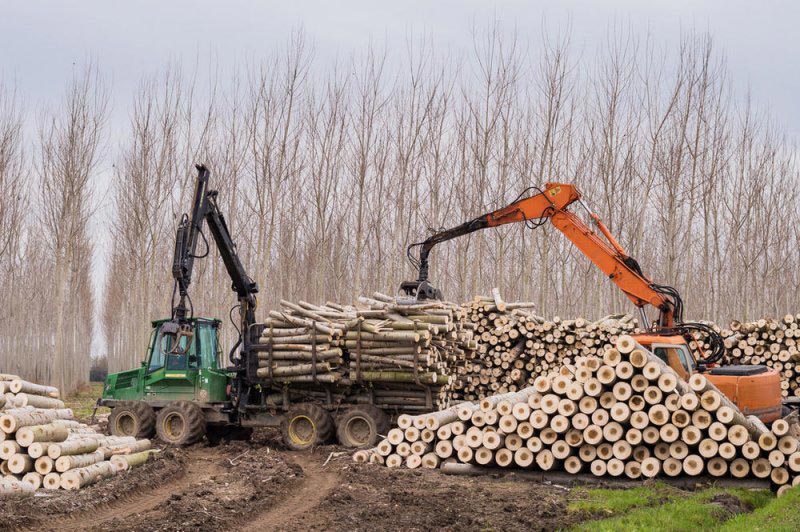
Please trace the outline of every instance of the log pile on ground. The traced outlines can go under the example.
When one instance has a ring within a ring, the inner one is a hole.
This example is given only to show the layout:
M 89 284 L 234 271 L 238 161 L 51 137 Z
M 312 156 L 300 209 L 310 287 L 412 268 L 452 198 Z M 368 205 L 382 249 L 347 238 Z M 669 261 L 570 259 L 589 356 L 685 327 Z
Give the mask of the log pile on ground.
M 0 374 L 0 447 L 0 495 L 28 495 L 41 488 L 51 490 L 59 489 L 76 490 L 146 462 L 152 451 L 150 441 L 101 435 L 86 425 L 74 420 L 72 410 L 65 408 L 56 388 L 31 383 L 12 375 Z
M 787 314 L 781 319 L 765 318 L 750 322 L 732 321 L 727 329 L 714 326 L 715 330 L 721 334 L 725 341 L 727 355 L 724 364 L 765 365 L 774 369 L 781 374 L 782 396 L 787 397 L 800 397 L 800 373 L 797 368 L 800 363 L 800 349 L 797 344 L 800 340 L 800 315 Z M 699 338 L 693 346 L 699 353 L 710 348 L 705 338 Z
M 392 297 L 376 292 L 371 298 L 359 297 L 360 307 L 335 304 L 315 305 L 302 301 L 295 303 L 281 300 L 281 309 L 271 311 L 262 331 L 259 346 L 259 376 L 278 385 L 288 384 L 287 393 L 303 397 L 321 394 L 334 400 L 374 403 L 377 407 L 404 412 L 420 412 L 445 407 L 449 404 L 452 381 L 452 367 L 469 356 L 476 343 L 472 339 L 473 325 L 465 320 L 465 312 L 459 305 L 436 301 L 410 305 L 397 304 Z M 277 394 L 269 400 L 279 403 L 283 400 L 283 394 Z M 361 388 L 362 392 L 344 394 L 344 389 Z
M 561 470 L 574 474 L 586 471 L 596 476 L 639 478 L 698 476 L 769 479 L 779 494 L 800 481 L 800 445 L 786 421 L 777 419 L 769 430 L 755 417 L 746 417 L 712 384 L 700 374 L 693 375 L 688 383 L 631 337 L 624 334 L 600 356 L 579 357 L 572 366 L 563 366 L 557 374 L 537 377 L 533 386 L 471 402 L 465 402 L 428 415 L 404 416 L 376 448 L 356 452 L 355 461 L 379 463 L 390 467 L 435 468 L 447 462 L 551 471 Z
M 549 319 L 537 315 L 530 310 L 531 303 L 503 303 L 495 289 L 494 297 L 477 297 L 472 302 L 464 304 L 468 319 L 476 325 L 476 338 L 478 345 L 473 357 L 457 369 L 457 380 L 454 385 L 453 400 L 473 400 L 530 386 L 536 378 L 564 365 L 571 365 L 576 357 L 600 354 L 613 345 L 619 335 L 636 333 L 638 324 L 632 316 L 625 314 L 611 315 L 593 322 L 580 318 L 566 320 L 556 317 Z M 732 321 L 727 329 L 710 322 L 705 322 L 723 337 L 727 351 L 723 365 L 765 365 L 778 371 L 781 376 L 782 396 L 787 397 L 800 397 L 800 315 L 787 314 L 782 319 L 764 318 L 750 322 Z M 689 344 L 698 360 L 705 358 L 711 348 L 707 337 L 695 331 L 695 341 Z
M 495 288 L 492 297 L 477 297 L 471 302 L 463 305 L 467 318 L 476 328 L 475 335 L 478 345 L 472 356 L 457 368 L 457 379 L 454 385 L 453 400 L 477 400 L 491 395 L 511 392 L 532 385 L 537 376 L 544 375 L 566 364 L 572 364 L 576 357 L 597 355 L 612 345 L 619 335 L 633 332 L 637 326 L 636 321 L 628 315 L 612 315 L 593 322 L 581 318 L 566 320 L 556 317 L 549 319 L 536 315 L 532 310 L 533 303 L 505 303 Z

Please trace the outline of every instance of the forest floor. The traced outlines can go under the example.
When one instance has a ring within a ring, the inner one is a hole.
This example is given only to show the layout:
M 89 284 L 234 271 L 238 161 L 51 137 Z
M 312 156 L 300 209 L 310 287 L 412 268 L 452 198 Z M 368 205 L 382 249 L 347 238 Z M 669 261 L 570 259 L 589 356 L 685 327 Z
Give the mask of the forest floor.
M 76 392 L 65 399 L 65 406 L 72 409 L 75 417 L 85 421 L 90 419 L 95 409 L 95 405 L 97 398 L 101 396 L 103 389 L 103 383 L 97 382 L 92 382 L 82 387 Z M 100 407 L 97 410 L 97 415 L 110 414 L 110 408 Z
M 41 492 L 33 498 L 0 500 L 0 530 L 55 530 L 72 529 L 105 531 L 247 530 L 568 530 L 655 530 L 799 530 L 800 489 L 777 500 L 770 492 L 712 488 L 691 493 L 654 482 L 630 489 L 585 489 L 538 483 L 511 473 L 472 477 L 449 476 L 434 470 L 390 469 L 374 465 L 353 463 L 348 453 L 338 446 L 323 446 L 311 452 L 294 452 L 284 449 L 275 430 L 258 431 L 251 442 L 232 442 L 213 447 L 202 443 L 186 449 L 164 450 L 156 459 L 141 467 L 78 492 Z

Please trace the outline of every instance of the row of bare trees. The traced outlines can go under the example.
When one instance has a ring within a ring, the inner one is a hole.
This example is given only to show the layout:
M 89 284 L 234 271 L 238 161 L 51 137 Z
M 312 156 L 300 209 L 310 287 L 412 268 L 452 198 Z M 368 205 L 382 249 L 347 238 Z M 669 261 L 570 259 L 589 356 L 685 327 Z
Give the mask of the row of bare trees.
M 90 232 L 90 218 L 94 210 L 93 181 L 101 155 L 101 138 L 108 99 L 95 68 L 90 66 L 70 80 L 57 108 L 42 111 L 37 118 L 34 139 L 24 139 L 24 113 L 18 96 L 13 89 L 0 85 L 0 245 L 0 372 L 18 374 L 30 379 L 55 385 L 67 393 L 88 379 L 95 307 L 92 289 L 92 264 L 93 244 Z
M 321 68 L 301 34 L 269 59 L 249 65 L 201 96 L 194 79 L 174 67 L 145 81 L 137 95 L 127 141 L 116 168 L 117 221 L 104 317 L 112 370 L 134 365 L 144 352 L 148 319 L 169 314 L 169 262 L 174 228 L 191 192 L 194 161 L 208 163 L 244 260 L 261 287 L 262 314 L 280 298 L 347 301 L 374 289 L 389 291 L 414 274 L 405 259 L 405 245 L 423 239 L 431 229 L 450 226 L 512 200 L 527 187 L 550 181 L 574 182 L 652 279 L 675 286 L 685 295 L 689 317 L 722 320 L 796 311 L 800 287 L 800 255 L 797 251 L 800 181 L 793 148 L 769 117 L 733 91 L 723 59 L 707 36 L 687 34 L 676 48 L 664 49 L 634 32 L 613 32 L 597 51 L 580 51 L 566 38 L 546 38 L 534 54 L 494 26 L 477 34 L 469 57 L 442 56 L 423 38 L 400 55 L 371 48 L 337 67 Z M 432 255 L 432 277 L 450 299 L 461 300 L 498 285 L 508 298 L 537 301 L 541 313 L 596 316 L 631 306 L 604 277 L 551 226 L 530 230 L 521 225 L 488 231 L 442 245 Z M 213 258 L 202 262 L 192 298 L 197 313 L 225 318 L 235 301 L 222 265 Z
M 0 211 L 0 294 L 7 304 L 2 307 L 0 368 L 68 387 L 87 371 L 93 307 L 90 268 L 95 245 L 87 229 L 99 199 L 91 195 L 99 161 L 113 162 L 111 235 L 102 235 L 108 255 L 101 321 L 112 371 L 133 367 L 144 357 L 150 319 L 169 316 L 174 229 L 192 194 L 195 162 L 206 162 L 244 261 L 261 288 L 261 315 L 280 298 L 347 301 L 372 290 L 391 291 L 415 273 L 405 259 L 405 245 L 423 239 L 432 229 L 448 227 L 513 200 L 528 187 L 554 181 L 573 183 L 652 279 L 677 287 L 685 295 L 688 317 L 721 321 L 796 312 L 800 294 L 799 211 L 800 180 L 793 146 L 767 114 L 734 89 L 721 55 L 707 36 L 688 34 L 677 47 L 665 48 L 631 31 L 611 31 L 602 46 L 586 51 L 562 35 L 529 44 L 494 27 L 475 32 L 474 49 L 462 57 L 440 52 L 425 39 L 411 41 L 403 52 L 372 47 L 332 66 L 320 64 L 302 33 L 266 59 L 235 69 L 219 68 L 207 86 L 176 64 L 143 79 L 129 107 L 130 122 L 117 149 L 104 158 L 100 152 L 107 98 L 93 68 L 73 81 L 59 109 L 38 118 L 38 137 L 22 142 L 23 115 L 13 94 L 0 92 L 0 186 L 6 192 Z M 498 285 L 507 299 L 534 300 L 543 314 L 596 316 L 631 307 L 615 288 L 551 226 L 530 230 L 521 224 L 483 232 L 442 245 L 433 252 L 431 277 L 450 300 L 463 300 Z M 199 261 L 192 293 L 195 314 L 226 318 L 235 301 L 222 265 L 213 249 L 208 259 Z

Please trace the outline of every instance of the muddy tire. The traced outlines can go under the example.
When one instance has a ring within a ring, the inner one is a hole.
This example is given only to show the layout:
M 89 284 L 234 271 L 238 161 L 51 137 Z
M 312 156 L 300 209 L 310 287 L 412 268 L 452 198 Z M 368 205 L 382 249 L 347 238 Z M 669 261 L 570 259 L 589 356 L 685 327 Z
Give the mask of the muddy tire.
M 178 401 L 170 403 L 159 411 L 156 420 L 156 432 L 159 438 L 168 445 L 176 447 L 190 445 L 201 440 L 206 433 L 206 422 L 202 410 L 196 405 L 187 401 Z
M 385 413 L 375 406 L 369 405 L 360 405 L 348 409 L 337 418 L 337 438 L 340 444 L 349 448 L 361 448 L 374 447 L 381 436 L 387 434 L 389 427 L 389 420 Z
M 330 414 L 320 406 L 309 403 L 301 403 L 290 408 L 283 418 L 280 428 L 283 441 L 287 448 L 294 450 L 305 450 L 325 443 L 332 437 L 334 426 Z
M 118 404 L 113 408 L 108 421 L 109 432 L 115 436 L 131 436 L 141 439 L 149 439 L 155 434 L 156 415 L 152 407 L 146 403 L 139 401 L 125 401 Z

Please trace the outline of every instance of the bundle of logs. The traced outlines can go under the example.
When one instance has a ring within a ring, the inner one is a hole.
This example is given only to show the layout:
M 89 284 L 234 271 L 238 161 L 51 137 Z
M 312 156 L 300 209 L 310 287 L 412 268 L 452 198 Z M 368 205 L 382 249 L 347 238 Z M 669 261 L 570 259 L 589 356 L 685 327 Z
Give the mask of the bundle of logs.
M 105 436 L 86 425 L 74 420 L 72 410 L 64 407 L 56 388 L 28 382 L 13 375 L 0 374 L 0 467 L 0 495 L 28 495 L 41 488 L 52 490 L 59 489 L 76 490 L 146 462 L 152 453 L 150 441 L 126 437 Z
M 447 464 L 466 464 L 547 471 L 562 470 L 572 474 L 588 472 L 596 476 L 639 478 L 690 476 L 730 477 L 768 479 L 779 494 L 800 481 L 800 443 L 787 420 L 776 420 L 769 429 L 755 417 L 745 417 L 703 374 L 695 374 L 685 383 L 674 371 L 628 335 L 622 335 L 601 356 L 581 356 L 552 375 L 536 377 L 533 386 L 471 402 L 464 402 L 437 412 L 416 416 L 404 415 L 376 448 L 356 452 L 355 461 L 377 463 L 392 467 L 454 467 Z
M 371 298 L 361 296 L 359 308 L 329 302 L 324 305 L 315 305 L 302 301 L 297 303 L 281 300 L 281 309 L 270 311 L 268 320 L 262 325 L 261 340 L 256 348 L 259 352 L 259 377 L 284 388 L 284 392 L 275 394 L 270 400 L 280 404 L 285 393 L 298 397 L 311 397 L 316 394 L 336 401 L 372 403 L 381 408 L 405 412 L 421 412 L 447 406 L 453 381 L 451 368 L 460 360 L 466 359 L 475 345 L 472 336 L 473 325 L 465 320 L 465 312 L 459 305 L 436 301 L 419 304 L 398 304 L 392 297 L 376 292 Z
M 492 297 L 477 297 L 471 302 L 463 305 L 470 323 L 476 325 L 475 335 L 478 343 L 477 350 L 471 352 L 472 356 L 456 369 L 457 379 L 454 385 L 453 400 L 476 400 L 495 394 L 500 394 L 530 386 L 538 376 L 545 375 L 564 364 L 570 364 L 576 357 L 596 355 L 612 345 L 619 335 L 634 331 L 637 325 L 634 319 L 627 315 L 612 315 L 593 322 L 583 319 L 563 320 L 558 317 L 548 320 L 532 312 L 533 303 L 505 303 L 495 288 Z
M 800 350 L 797 345 L 800 340 L 800 315 L 787 314 L 781 319 L 766 318 L 751 322 L 732 321 L 727 329 L 710 324 L 724 338 L 727 355 L 723 364 L 765 365 L 774 369 L 781 374 L 782 396 L 787 397 L 800 397 L 800 373 L 797 368 L 800 363 Z M 707 352 L 709 348 L 707 338 L 700 337 L 692 346 L 701 358 L 703 351 Z

